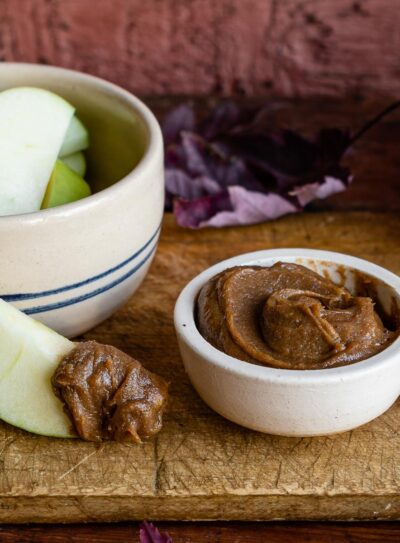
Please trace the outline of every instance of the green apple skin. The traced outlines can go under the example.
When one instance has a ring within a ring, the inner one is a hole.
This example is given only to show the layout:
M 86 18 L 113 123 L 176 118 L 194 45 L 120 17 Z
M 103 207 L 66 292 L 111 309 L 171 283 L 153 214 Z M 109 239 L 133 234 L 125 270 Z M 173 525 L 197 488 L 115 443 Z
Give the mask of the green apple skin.
M 86 149 L 89 147 L 89 134 L 86 128 L 80 120 L 74 115 L 71 120 L 63 142 L 59 152 L 59 157 L 62 158 L 64 157 Z
M 91 192 L 90 188 L 87 182 L 60 160 L 57 160 L 50 178 L 41 208 L 46 209 L 73 202 L 89 196 Z
M 70 155 L 67 155 L 60 160 L 80 176 L 84 178 L 86 173 L 87 167 L 86 160 L 85 156 L 83 152 L 77 152 Z
M 72 430 L 72 423 L 63 410 L 63 404 L 54 393 L 52 388 L 51 379 L 61 359 L 74 348 L 74 343 L 26 315 L 4 301 L 0 299 L 0 418 L 10 424 L 33 433 L 49 436 L 64 438 L 75 437 Z
M 0 92 L 0 216 L 33 212 L 39 210 L 42 202 L 51 173 L 74 114 L 74 108 L 62 98 L 46 90 L 32 87 L 18 87 Z

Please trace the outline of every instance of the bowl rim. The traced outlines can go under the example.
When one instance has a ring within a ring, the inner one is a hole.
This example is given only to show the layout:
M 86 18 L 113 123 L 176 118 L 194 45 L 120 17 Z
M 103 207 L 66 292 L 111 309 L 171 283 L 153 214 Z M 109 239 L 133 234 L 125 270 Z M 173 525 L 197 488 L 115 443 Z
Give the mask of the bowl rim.
M 395 358 L 400 355 L 400 337 L 378 354 L 364 360 L 340 367 L 308 370 L 294 370 L 257 365 L 237 359 L 220 351 L 209 343 L 200 333 L 195 322 L 194 313 L 194 306 L 199 290 L 211 277 L 227 268 L 238 265 L 272 265 L 273 261 L 281 260 L 289 262 L 299 258 L 329 262 L 346 266 L 368 274 L 385 283 L 394 290 L 400 297 L 400 277 L 387 269 L 363 259 L 342 253 L 315 249 L 297 248 L 279 248 L 262 250 L 238 255 L 222 261 L 208 268 L 193 278 L 184 288 L 179 295 L 175 305 L 174 314 L 174 324 L 177 335 L 181 337 L 192 351 L 212 365 L 229 373 L 261 381 L 276 382 L 283 384 L 303 386 L 312 383 L 333 383 L 356 379 L 361 374 L 380 371 L 393 364 Z
M 116 84 L 96 76 L 71 69 L 34 63 L 5 62 L 0 64 L 0 74 L 7 71 L 20 70 L 34 71 L 51 73 L 69 78 L 71 82 L 85 81 L 107 92 L 122 101 L 138 115 L 144 124 L 148 134 L 148 142 L 144 153 L 137 165 L 121 179 L 100 191 L 80 200 L 55 207 L 36 211 L 28 213 L 0 216 L 0 226 L 11 225 L 16 222 L 32 224 L 36 222 L 41 222 L 45 219 L 54 219 L 65 217 L 66 213 L 86 211 L 102 203 L 111 196 L 115 196 L 120 191 L 129 183 L 146 174 L 146 172 L 152 165 L 153 158 L 160 154 L 163 156 L 163 139 L 160 126 L 154 115 L 145 103 L 133 94 Z

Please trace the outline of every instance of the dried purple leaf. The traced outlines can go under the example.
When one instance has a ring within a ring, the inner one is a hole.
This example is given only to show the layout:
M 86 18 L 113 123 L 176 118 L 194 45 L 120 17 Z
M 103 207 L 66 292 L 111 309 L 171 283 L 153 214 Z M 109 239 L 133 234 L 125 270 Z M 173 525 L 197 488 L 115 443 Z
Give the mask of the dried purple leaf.
M 190 201 L 179 199 L 174 201 L 174 212 L 179 225 L 192 228 L 234 226 L 239 225 L 252 224 L 275 219 L 285 214 L 296 212 L 300 210 L 296 205 L 280 195 L 273 193 L 268 194 L 247 190 L 240 186 L 233 186 L 215 195 L 200 198 Z
M 169 194 L 183 198 L 188 200 L 192 200 L 207 195 L 211 195 L 220 192 L 221 188 L 217 181 L 207 176 L 190 177 L 185 171 L 179 169 L 171 168 L 166 170 L 165 179 L 166 188 Z
M 172 539 L 168 533 L 161 534 L 157 528 L 151 523 L 145 521 L 141 524 L 140 531 L 140 543 L 173 543 Z
M 316 199 L 324 199 L 331 195 L 344 191 L 346 188 L 346 184 L 339 179 L 327 176 L 321 184 L 317 182 L 308 184 L 294 188 L 289 194 L 296 197 L 300 206 L 304 207 L 312 201 Z
M 182 104 L 167 114 L 162 125 L 162 130 L 164 138 L 165 144 L 168 145 L 177 141 L 181 132 L 184 131 L 194 131 L 196 124 L 195 114 L 193 108 L 188 104 Z
M 385 115 L 399 107 L 400 102 L 395 103 L 374 118 L 352 137 L 348 131 L 332 128 L 322 130 L 311 140 L 289 130 L 273 130 L 270 121 L 270 108 L 266 106 L 257 110 L 244 109 L 232 102 L 219 103 L 201 123 L 197 122 L 193 109 L 189 106 L 181 106 L 170 113 L 163 126 L 166 144 L 166 175 L 167 205 L 172 205 L 178 224 L 192 228 L 249 224 L 274 219 L 285 214 L 299 211 L 316 198 L 322 199 L 346 189 L 353 179 L 349 169 L 341 165 L 341 161 L 348 148 Z
M 239 107 L 235 102 L 229 100 L 225 100 L 220 102 L 214 107 L 209 115 L 202 122 L 199 127 L 199 132 L 206 140 L 213 140 L 234 128 L 237 124 L 245 121 L 245 115 L 244 110 Z
M 198 228 L 206 224 L 213 216 L 222 211 L 231 211 L 232 208 L 228 189 L 211 196 L 206 196 L 192 200 L 175 199 L 173 205 L 173 212 L 179 225 L 190 228 Z
M 172 168 L 178 168 L 188 174 L 193 180 L 199 177 L 204 177 L 213 179 L 217 182 L 221 190 L 231 185 L 240 184 L 250 189 L 257 190 L 262 190 L 262 186 L 248 169 L 244 161 L 225 149 L 223 145 L 219 143 L 209 143 L 202 137 L 194 133 L 183 132 L 181 135 L 181 145 L 176 145 L 171 149 L 167 149 L 168 156 L 167 161 L 168 166 L 167 171 Z M 186 198 L 185 194 L 180 194 L 180 196 Z
M 271 176 L 275 182 L 275 190 L 281 192 L 289 190 L 295 186 L 299 186 L 309 183 L 320 182 L 336 168 L 350 140 L 349 135 L 342 131 L 336 129 L 320 131 L 314 141 L 308 140 L 288 130 L 269 132 L 265 129 L 262 133 L 258 128 L 256 132 L 248 129 L 248 131 L 226 136 L 234 152 L 243 158 L 253 173 L 271 187 Z M 347 178 L 344 182 L 349 183 L 348 172 L 343 169 L 343 174 L 347 174 Z

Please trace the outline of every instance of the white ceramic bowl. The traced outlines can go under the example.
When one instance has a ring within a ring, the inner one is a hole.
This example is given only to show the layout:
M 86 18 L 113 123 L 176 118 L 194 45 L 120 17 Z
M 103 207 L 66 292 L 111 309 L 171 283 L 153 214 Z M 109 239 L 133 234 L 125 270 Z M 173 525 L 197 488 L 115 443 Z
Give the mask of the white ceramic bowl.
M 400 395 L 400 338 L 382 352 L 366 360 L 342 367 L 318 370 L 292 370 L 271 368 L 240 361 L 216 349 L 203 338 L 196 327 L 194 309 L 199 290 L 211 277 L 229 267 L 240 265 L 255 265 L 270 266 L 279 261 L 300 263 L 320 273 L 327 273 L 333 281 L 339 282 L 345 268 L 346 281 L 344 285 L 352 291 L 354 284 L 354 275 L 351 270 L 359 270 L 375 278 L 378 282 L 378 297 L 387 311 L 394 298 L 400 305 L 400 278 L 387 270 L 364 260 L 338 253 L 304 249 L 280 249 L 262 251 L 241 255 L 224 261 L 208 269 L 196 277 L 184 288 L 177 301 L 175 309 L 175 326 L 181 354 L 185 368 L 193 385 L 199 394 L 210 407 L 227 419 L 254 430 L 286 436 L 305 436 L 322 435 L 346 431 L 368 422 L 386 411 Z
M 88 153 L 89 179 L 96 194 L 77 202 L 29 214 L 0 217 L 0 296 L 65 335 L 71 337 L 81 334 L 109 316 L 132 295 L 144 278 L 156 249 L 164 203 L 163 152 L 162 136 L 157 121 L 147 107 L 136 97 L 117 86 L 98 78 L 65 69 L 29 64 L 0 63 L 0 90 L 16 86 L 36 86 L 51 90 L 66 98 L 76 107 L 78 115 L 90 130 L 91 144 Z

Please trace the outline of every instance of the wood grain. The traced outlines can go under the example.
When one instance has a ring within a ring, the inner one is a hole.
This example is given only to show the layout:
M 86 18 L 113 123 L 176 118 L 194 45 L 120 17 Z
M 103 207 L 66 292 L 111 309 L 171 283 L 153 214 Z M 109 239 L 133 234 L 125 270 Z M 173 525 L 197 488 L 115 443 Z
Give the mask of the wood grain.
M 162 532 L 167 530 L 173 539 L 174 543 L 359 543 L 398 543 L 400 531 L 397 523 L 380 522 L 370 523 L 309 523 L 304 522 L 282 523 L 275 522 L 265 523 L 236 523 L 220 523 L 157 523 Z M 121 523 L 119 524 L 104 524 L 100 526 L 88 525 L 24 526 L 0 526 L 0 539 L 2 543 L 113 543 L 119 541 L 126 543 L 138 543 L 139 526 L 135 523 Z
M 5 0 L 0 0 L 0 59 L 10 61 L 39 62 L 64 66 L 95 74 L 118 83 L 137 93 L 149 95 L 177 94 L 196 95 L 218 94 L 231 95 L 269 95 L 290 97 L 375 95 L 380 94 L 395 96 L 400 92 L 400 62 L 398 53 L 400 42 L 400 0 L 145 0 Z
M 0 521 L 5 522 L 52 522 L 105 521 L 149 518 L 197 520 L 206 519 L 391 519 L 400 517 L 400 437 L 398 430 L 400 411 L 399 403 L 377 420 L 352 432 L 321 438 L 284 438 L 248 431 L 225 420 L 210 410 L 195 394 L 184 373 L 178 352 L 172 324 L 172 310 L 177 294 L 188 280 L 207 266 L 235 254 L 265 248 L 300 246 L 337 250 L 363 257 L 400 273 L 399 215 L 356 212 L 304 214 L 257 226 L 219 230 L 191 231 L 178 228 L 169 214 L 165 217 L 160 246 L 150 272 L 143 285 L 130 302 L 110 319 L 84 337 L 112 344 L 135 356 L 171 381 L 171 401 L 163 430 L 156 439 L 139 446 L 107 443 L 101 446 L 76 440 L 59 440 L 30 435 L 5 424 L 0 425 Z

